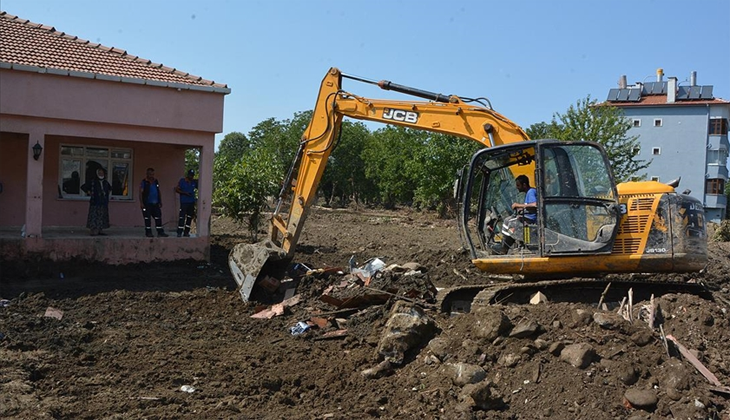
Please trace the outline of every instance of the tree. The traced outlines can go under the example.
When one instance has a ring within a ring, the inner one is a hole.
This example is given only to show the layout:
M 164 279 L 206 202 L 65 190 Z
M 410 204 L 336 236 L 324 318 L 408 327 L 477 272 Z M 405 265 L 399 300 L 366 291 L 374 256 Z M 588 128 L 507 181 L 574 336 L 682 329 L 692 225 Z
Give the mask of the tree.
M 222 214 L 231 218 L 236 222 L 247 225 L 254 241 L 257 239 L 257 234 L 262 215 L 266 209 L 269 196 L 277 195 L 282 176 L 274 166 L 269 163 L 275 158 L 269 149 L 257 148 L 246 153 L 236 162 L 231 164 L 222 159 L 217 159 L 214 163 L 214 170 L 217 175 L 223 169 L 226 176 L 219 176 L 217 184 L 213 192 L 213 204 L 220 208 Z
M 365 175 L 365 166 L 362 155 L 365 145 L 370 139 L 371 133 L 363 123 L 359 122 L 343 121 L 340 138 L 329 158 L 327 167 L 321 182 L 320 190 L 324 197 L 327 204 L 331 205 L 335 199 L 340 206 L 345 206 L 352 200 L 359 204 L 363 192 L 370 188 Z
M 607 105 L 599 105 L 588 97 L 577 101 L 575 105 L 571 105 L 565 114 L 556 113 L 551 124 L 556 138 L 560 140 L 583 140 L 596 142 L 602 144 L 606 151 L 616 179 L 619 182 L 644 179 L 646 175 L 637 173 L 649 166 L 651 162 L 636 158 L 640 152 L 640 145 L 638 141 L 638 136 L 626 136 L 631 126 L 631 121 L 624 117 L 623 111 L 619 108 Z
M 187 172 L 192 169 L 197 173 L 199 172 L 199 166 L 200 148 L 189 148 L 191 149 L 186 149 L 185 154 L 185 169 L 184 173 L 188 173 Z
M 549 139 L 556 138 L 563 128 L 554 120 L 550 123 L 542 122 L 533 124 L 524 131 L 528 134 L 529 138 L 534 140 L 541 139 Z
M 454 183 L 457 172 L 465 165 L 469 163 L 469 158 L 479 149 L 483 146 L 471 140 L 443 134 L 425 133 L 422 143 L 414 152 L 412 163 L 407 166 L 411 172 L 411 176 L 417 185 L 414 195 L 414 203 L 422 208 L 436 209 L 442 217 L 451 216 L 456 209 L 456 202 L 453 191 Z
M 405 204 L 410 205 L 413 201 L 414 192 L 417 184 L 410 178 L 407 166 L 413 163 L 412 157 L 422 141 L 418 136 L 424 137 L 423 131 L 393 126 L 387 126 L 375 131 L 363 150 L 363 159 L 365 167 L 365 176 L 377 186 L 378 197 L 383 205 L 387 208 L 392 208 L 399 204 Z
M 251 144 L 247 137 L 243 134 L 239 132 L 232 132 L 227 134 L 226 134 L 219 144 L 218 150 L 215 155 L 216 159 L 221 158 L 232 164 L 240 160 L 243 155 L 250 150 Z

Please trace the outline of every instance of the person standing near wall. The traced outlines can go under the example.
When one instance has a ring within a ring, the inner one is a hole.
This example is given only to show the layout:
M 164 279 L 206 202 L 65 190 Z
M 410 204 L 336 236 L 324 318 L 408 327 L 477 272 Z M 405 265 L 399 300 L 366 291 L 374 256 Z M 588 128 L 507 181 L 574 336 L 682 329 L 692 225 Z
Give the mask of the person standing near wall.
M 198 188 L 198 181 L 194 179 L 195 173 L 194 169 L 190 169 L 185 177 L 180 179 L 178 184 L 175 189 L 176 193 L 180 194 L 180 204 L 178 225 L 177 232 L 177 237 L 190 237 L 190 230 L 192 221 L 195 215 L 196 191 Z
M 102 168 L 96 169 L 96 178 L 90 180 L 80 187 L 85 192 L 90 196 L 89 205 L 89 209 L 86 226 L 90 229 L 90 236 L 102 235 L 106 235 L 102 230 L 110 227 L 109 219 L 108 204 L 111 191 L 111 186 L 106 179 L 106 171 Z
M 169 236 L 164 231 L 161 219 L 162 196 L 158 181 L 154 176 L 155 172 L 153 168 L 148 168 L 146 172 L 146 178 L 141 181 L 140 188 L 140 207 L 144 216 L 145 228 L 145 233 L 147 237 L 153 237 L 151 225 L 151 218 L 154 218 L 158 237 L 165 237 Z

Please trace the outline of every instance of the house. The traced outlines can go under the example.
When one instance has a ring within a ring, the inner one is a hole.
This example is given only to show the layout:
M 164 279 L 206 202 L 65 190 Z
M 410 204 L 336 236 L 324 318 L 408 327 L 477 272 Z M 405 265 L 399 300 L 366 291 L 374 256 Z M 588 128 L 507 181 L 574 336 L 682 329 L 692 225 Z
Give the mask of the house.
M 633 124 L 627 135 L 637 136 L 641 146 L 641 152 L 638 158 L 651 163 L 647 170 L 648 179 L 664 182 L 668 182 L 681 177 L 679 192 L 689 190 L 689 194 L 703 201 L 707 219 L 718 223 L 727 216 L 727 200 L 724 192 L 728 176 L 727 161 L 730 144 L 728 140 L 728 121 L 730 117 L 730 102 L 713 97 L 713 85 L 698 85 L 696 72 L 691 73 L 688 81 L 679 82 L 677 77 L 670 77 L 664 81 L 663 69 L 658 69 L 655 82 L 638 82 L 633 85 L 627 85 L 626 76 L 620 76 L 618 88 L 610 89 L 606 103 L 621 108 Z
M 81 258 L 102 261 L 112 264 L 183 259 L 206 260 L 209 256 L 214 135 L 222 131 L 224 96 L 231 92 L 228 87 L 130 54 L 120 49 L 99 45 L 0 11 L 0 259 L 24 258 L 33 255 L 58 260 Z M 199 195 L 197 213 L 197 229 L 193 237 L 145 238 L 138 188 L 149 166 L 155 169 L 163 198 L 163 223 L 169 234 L 177 228 L 178 198 L 173 190 L 185 170 L 185 152 L 190 149 L 199 151 Z M 85 228 L 89 198 L 77 187 L 99 165 L 106 169 L 113 189 L 109 209 L 112 227 L 107 236 L 91 236 Z

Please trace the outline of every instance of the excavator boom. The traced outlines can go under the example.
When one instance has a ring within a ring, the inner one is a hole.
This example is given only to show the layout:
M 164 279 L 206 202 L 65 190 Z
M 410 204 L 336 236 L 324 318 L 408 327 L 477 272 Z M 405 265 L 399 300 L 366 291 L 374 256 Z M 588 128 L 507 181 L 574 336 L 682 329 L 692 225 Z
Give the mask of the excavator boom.
M 331 68 L 323 79 L 310 123 L 303 134 L 295 159 L 283 184 L 276 209 L 270 220 L 268 240 L 262 244 L 237 244 L 229 258 L 229 266 L 241 288 L 241 294 L 244 300 L 248 300 L 253 285 L 263 272 L 282 271 L 282 266 L 291 260 L 329 158 L 339 136 L 344 117 L 414 128 L 471 139 L 485 146 L 490 147 L 529 140 L 528 135 L 517 125 L 489 107 L 469 103 L 457 96 L 440 94 L 396 84 L 389 81 L 373 82 L 344 74 L 338 68 Z M 409 100 L 405 101 L 370 99 L 352 94 L 342 89 L 342 78 L 376 84 L 383 89 L 425 99 L 427 101 Z

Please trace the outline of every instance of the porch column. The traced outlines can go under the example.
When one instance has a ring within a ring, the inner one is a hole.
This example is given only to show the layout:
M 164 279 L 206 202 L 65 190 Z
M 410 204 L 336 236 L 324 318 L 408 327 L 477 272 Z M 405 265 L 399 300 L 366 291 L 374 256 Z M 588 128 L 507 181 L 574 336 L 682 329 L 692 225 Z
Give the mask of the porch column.
M 26 237 L 41 237 L 42 230 L 43 192 L 43 187 L 44 161 L 45 151 L 42 152 L 36 161 L 33 156 L 33 147 L 37 143 L 44 147 L 44 133 L 36 131 L 29 132 L 28 143 L 26 152 L 27 162 L 26 208 L 25 209 L 25 231 Z
M 212 190 L 213 164 L 215 141 L 210 141 L 208 146 L 201 146 L 200 153 L 199 183 L 198 190 L 198 222 L 197 227 L 199 236 L 210 236 L 210 227 L 212 208 Z

